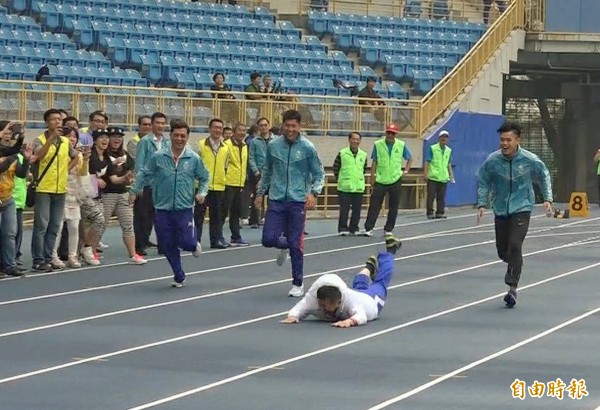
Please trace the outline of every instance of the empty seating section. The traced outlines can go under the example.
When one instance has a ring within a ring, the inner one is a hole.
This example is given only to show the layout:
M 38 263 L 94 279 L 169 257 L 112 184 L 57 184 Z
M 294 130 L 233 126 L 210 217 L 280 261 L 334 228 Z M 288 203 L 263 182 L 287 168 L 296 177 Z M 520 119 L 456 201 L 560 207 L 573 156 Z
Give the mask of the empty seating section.
M 361 63 L 373 67 L 384 66 L 387 79 L 402 82 L 413 82 L 416 91 L 424 94 L 431 90 L 437 81 L 445 76 L 480 38 L 485 30 L 485 25 L 478 23 L 462 22 L 443 20 L 426 20 L 408 17 L 398 18 L 382 16 L 364 16 L 316 11 L 312 10 L 308 14 L 310 30 L 322 39 L 326 35 L 331 35 L 338 49 L 347 52 L 356 52 L 360 54 Z
M 227 83 L 233 91 L 243 91 L 252 72 L 272 75 L 290 94 L 341 96 L 332 112 L 324 113 L 323 99 L 304 97 L 299 101 L 305 104 L 315 124 L 326 118 L 332 130 L 345 130 L 360 122 L 362 131 L 381 131 L 383 118 L 368 110 L 356 109 L 356 100 L 351 98 L 351 86 L 363 89 L 369 76 L 379 77 L 374 90 L 384 98 L 405 99 L 410 96 L 400 83 L 412 82 L 417 94 L 429 92 L 467 52 L 483 33 L 484 28 L 481 24 L 410 18 L 393 18 L 310 11 L 308 15 L 309 28 L 313 35 L 305 35 L 290 22 L 277 20 L 266 8 L 258 7 L 251 10 L 241 5 L 154 0 L 8 0 L 8 9 L 0 7 L 0 79 L 32 81 L 24 89 L 46 91 L 46 85 L 34 83 L 40 67 L 48 65 L 48 73 L 42 77 L 43 81 L 79 84 L 75 86 L 52 86 L 50 97 L 43 93 L 28 93 L 26 105 L 13 98 L 1 98 L 0 112 L 10 118 L 26 109 L 28 121 L 39 121 L 40 114 L 51 106 L 70 109 L 77 103 L 80 117 L 98 108 L 105 109 L 114 123 L 127 124 L 132 121 L 127 95 L 135 93 L 135 115 L 157 110 L 157 94 L 151 86 L 205 91 L 185 96 L 207 96 L 215 72 L 225 72 Z M 198 125 L 213 116 L 212 106 L 185 106 L 183 97 L 174 92 L 163 92 L 170 102 L 160 106 L 168 115 L 183 117 L 190 114 Z M 93 85 L 138 87 L 133 91 L 116 88 L 103 89 L 101 95 Z M 0 95 L 7 96 L 7 90 L 23 87 L 17 84 L 1 83 Z M 331 34 L 337 50 L 330 50 L 320 39 Z M 350 51 L 359 53 L 361 66 L 356 67 L 347 55 Z M 347 81 L 350 89 L 335 87 L 333 79 Z M 394 111 L 388 119 L 411 115 Z M 385 69 L 385 82 L 377 74 L 379 66 Z M 402 107 L 403 103 L 390 103 L 394 107 Z M 72 98 L 72 92 L 80 93 L 77 99 Z

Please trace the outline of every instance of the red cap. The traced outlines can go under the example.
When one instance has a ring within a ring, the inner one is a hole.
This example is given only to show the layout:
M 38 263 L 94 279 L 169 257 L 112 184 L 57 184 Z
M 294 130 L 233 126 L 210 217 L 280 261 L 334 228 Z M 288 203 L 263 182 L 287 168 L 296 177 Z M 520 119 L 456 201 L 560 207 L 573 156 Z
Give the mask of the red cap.
M 388 124 L 386 128 L 386 132 L 391 132 L 395 134 L 397 134 L 399 131 L 398 126 L 395 124 L 392 123 Z

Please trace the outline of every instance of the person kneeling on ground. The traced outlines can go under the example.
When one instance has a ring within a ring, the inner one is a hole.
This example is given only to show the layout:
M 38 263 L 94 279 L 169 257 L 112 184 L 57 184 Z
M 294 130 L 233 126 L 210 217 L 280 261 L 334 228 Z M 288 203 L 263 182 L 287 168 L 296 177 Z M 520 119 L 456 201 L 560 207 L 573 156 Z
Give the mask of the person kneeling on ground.
M 386 252 L 380 252 L 377 256 L 370 256 L 367 260 L 365 267 L 355 275 L 351 289 L 337 274 L 327 274 L 318 279 L 311 287 L 303 299 L 299 302 L 288 312 L 288 317 L 280 322 L 287 324 L 297 323 L 311 314 L 321 320 L 333 322 L 332 326 L 343 328 L 362 325 L 377 318 L 383 309 L 387 295 L 387 290 L 393 276 L 394 264 L 394 255 L 401 246 L 401 242 L 392 235 L 386 235 Z

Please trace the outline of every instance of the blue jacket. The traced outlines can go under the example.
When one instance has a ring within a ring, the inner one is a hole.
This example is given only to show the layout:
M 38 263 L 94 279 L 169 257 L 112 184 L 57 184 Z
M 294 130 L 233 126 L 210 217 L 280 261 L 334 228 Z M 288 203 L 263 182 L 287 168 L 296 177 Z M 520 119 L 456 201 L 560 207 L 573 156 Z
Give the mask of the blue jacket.
M 262 173 L 262 169 L 265 163 L 268 144 L 274 140 L 275 137 L 272 133 L 268 141 L 261 136 L 258 136 L 254 138 L 249 146 L 249 159 L 248 163 L 253 174 L 256 172 Z
M 509 159 L 504 156 L 500 150 L 490 154 L 480 169 L 478 175 L 478 207 L 484 207 L 488 205 L 490 192 L 494 194 L 493 205 L 494 213 L 499 216 L 506 216 L 521 212 L 531 211 L 535 203 L 535 197 L 532 183 L 537 182 L 540 186 L 544 201 L 553 202 L 550 174 L 545 164 L 540 160 L 538 156 L 524 149 L 519 147 L 513 158 Z
M 137 144 L 135 156 L 135 172 L 138 173 L 145 166 L 147 162 L 154 153 L 158 151 L 157 146 L 154 140 L 154 134 L 151 133 L 146 135 L 140 139 L 139 143 Z M 170 147 L 170 139 L 165 135 L 163 135 L 162 140 L 161 148 L 166 148 Z
M 191 148 L 186 147 L 179 159 L 176 166 L 170 147 L 161 149 L 151 156 L 144 167 L 139 171 L 130 192 L 138 195 L 145 186 L 150 186 L 152 190 L 154 209 L 168 211 L 176 211 L 194 208 L 196 191 L 194 182 L 199 179 L 199 188 L 197 192 L 206 197 L 208 190 L 209 173 L 200 157 Z
M 258 184 L 257 195 L 263 195 L 268 191 L 270 200 L 290 202 L 304 202 L 307 195 L 311 192 L 316 195 L 320 194 L 324 184 L 324 169 L 313 144 L 306 138 L 299 136 L 297 140 L 291 144 L 283 137 L 279 137 L 270 142 L 267 147 L 265 164 L 262 170 L 262 177 Z

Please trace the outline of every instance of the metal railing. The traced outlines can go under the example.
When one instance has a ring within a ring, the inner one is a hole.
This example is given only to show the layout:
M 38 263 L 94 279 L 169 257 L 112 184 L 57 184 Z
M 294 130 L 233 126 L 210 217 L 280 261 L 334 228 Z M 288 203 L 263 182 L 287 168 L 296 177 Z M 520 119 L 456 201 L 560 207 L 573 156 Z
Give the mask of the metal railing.
M 260 117 L 266 117 L 275 125 L 280 125 L 282 113 L 289 109 L 299 110 L 303 117 L 303 128 L 306 132 L 322 135 L 346 135 L 349 130 L 365 133 L 381 133 L 386 123 L 393 122 L 399 126 L 400 134 L 405 137 L 416 137 L 421 134 L 417 128 L 419 101 L 380 99 L 385 105 L 380 106 L 360 105 L 361 99 L 353 97 L 283 94 L 270 94 L 268 99 L 254 100 L 244 99 L 251 94 L 236 92 L 226 92 L 236 97 L 232 99 L 213 98 L 213 94 L 223 94 L 223 92 L 161 88 L 142 88 L 148 95 L 140 95 L 140 88 L 82 84 L 50 83 L 0 80 L 0 99 L 18 103 L 11 108 L 4 104 L 0 109 L 0 118 L 9 118 L 25 122 L 31 126 L 43 127 L 43 113 L 28 106 L 30 101 L 45 109 L 51 107 L 65 109 L 77 118 L 84 119 L 94 110 L 105 110 L 112 124 L 124 126 L 129 129 L 135 129 L 139 115 L 160 111 L 172 118 L 183 118 L 193 129 L 206 128 L 211 118 L 220 117 L 228 126 L 237 122 L 250 124 Z M 255 94 L 262 97 L 266 94 Z M 108 109 L 107 102 L 112 109 Z
M 421 0 L 419 7 L 411 7 L 411 3 L 406 0 L 328 0 L 327 7 L 318 5 L 326 3 L 316 0 L 300 0 L 298 3 L 297 14 L 304 14 L 310 10 L 320 10 L 327 11 L 331 13 L 348 13 L 362 15 L 377 15 L 395 17 L 414 17 L 428 19 L 446 19 L 466 21 L 482 21 L 482 0 L 452 0 L 447 2 L 447 8 L 441 7 L 436 7 L 433 0 Z
M 495 52 L 511 33 L 515 29 L 524 27 L 524 0 L 514 0 L 505 11 L 492 25 L 478 42 L 469 51 L 452 71 L 443 78 L 421 101 L 421 112 L 419 116 L 420 123 L 418 129 L 424 132 L 434 123 L 436 119 L 446 111 L 478 74 Z

